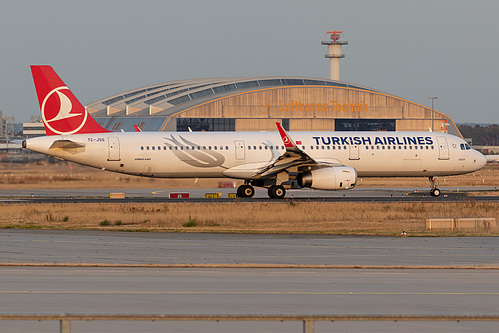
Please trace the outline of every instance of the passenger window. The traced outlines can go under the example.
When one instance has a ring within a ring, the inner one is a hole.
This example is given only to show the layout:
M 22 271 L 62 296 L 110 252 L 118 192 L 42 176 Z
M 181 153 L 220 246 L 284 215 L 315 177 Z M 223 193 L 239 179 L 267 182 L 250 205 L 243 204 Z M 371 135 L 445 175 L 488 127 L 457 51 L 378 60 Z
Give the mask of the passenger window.
M 186 150 L 189 150 L 189 146 L 186 146 Z
M 148 147 L 147 145 L 146 150 L 149 150 L 149 146 Z
M 145 147 L 141 146 L 141 150 L 144 150 L 144 148 Z
M 217 150 L 217 146 L 212 147 L 215 149 L 213 150 Z
M 152 146 L 152 150 L 155 150 L 155 146 Z
M 229 147 L 227 146 L 224 148 L 227 150 L 229 150 Z

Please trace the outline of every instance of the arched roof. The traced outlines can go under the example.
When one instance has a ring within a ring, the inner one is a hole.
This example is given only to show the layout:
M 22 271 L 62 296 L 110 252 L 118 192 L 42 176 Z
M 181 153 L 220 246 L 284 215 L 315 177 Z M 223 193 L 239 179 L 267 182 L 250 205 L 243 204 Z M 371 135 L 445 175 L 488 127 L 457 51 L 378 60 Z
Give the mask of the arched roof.
M 86 106 L 89 111 L 97 116 L 109 115 L 108 109 L 121 110 L 135 109 L 130 113 L 153 108 L 159 108 L 154 112 L 148 112 L 157 115 L 169 115 L 182 108 L 234 93 L 262 88 L 293 86 L 331 86 L 352 88 L 369 91 L 379 91 L 371 88 L 340 81 L 302 77 L 238 77 L 234 78 L 217 78 L 191 79 L 167 82 L 139 88 L 116 94 L 89 104 Z

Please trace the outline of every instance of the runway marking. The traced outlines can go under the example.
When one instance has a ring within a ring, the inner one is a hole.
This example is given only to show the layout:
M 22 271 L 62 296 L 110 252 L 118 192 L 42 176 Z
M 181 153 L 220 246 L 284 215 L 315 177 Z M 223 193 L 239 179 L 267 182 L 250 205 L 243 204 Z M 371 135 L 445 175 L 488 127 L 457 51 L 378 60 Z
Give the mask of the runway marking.
M 439 265 L 432 266 L 428 265 L 396 265 L 386 266 L 364 265 L 330 265 L 320 264 L 316 265 L 312 264 L 267 264 L 249 263 L 227 264 L 134 264 L 128 264 L 90 263 L 24 263 L 20 262 L 0 263 L 0 268 L 5 267 L 59 268 L 71 267 L 86 268 L 120 268 L 139 269 L 163 269 L 167 268 L 178 269 L 321 269 L 370 270 L 429 270 L 499 270 L 499 266 L 495 265 L 470 266 L 460 265 L 449 266 Z
M 129 294 L 138 295 L 142 294 L 147 295 L 327 295 L 350 296 L 366 295 L 373 296 L 408 296 L 417 295 L 422 296 L 426 295 L 431 296 L 449 296 L 453 295 L 460 296 L 488 296 L 486 295 L 495 296 L 499 295 L 499 292 L 478 293 L 468 292 L 457 292 L 453 293 L 437 292 L 355 292 L 282 292 L 271 292 L 260 291 L 252 292 L 236 291 L 232 292 L 222 291 L 207 291 L 165 292 L 130 291 L 57 291 L 56 291 L 0 291 L 0 294 L 107 294 L 111 295 L 116 294 Z

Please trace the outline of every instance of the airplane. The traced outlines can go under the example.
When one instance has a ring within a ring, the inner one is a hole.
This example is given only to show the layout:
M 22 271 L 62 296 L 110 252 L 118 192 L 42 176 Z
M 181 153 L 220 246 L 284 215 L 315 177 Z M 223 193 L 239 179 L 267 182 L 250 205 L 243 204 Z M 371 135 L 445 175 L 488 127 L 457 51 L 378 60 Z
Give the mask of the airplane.
M 164 178 L 229 178 L 245 180 L 237 189 L 237 197 L 246 198 L 253 197 L 256 187 L 268 188 L 268 197 L 282 199 L 286 194 L 286 188 L 309 188 L 321 190 L 347 190 L 355 187 L 358 177 L 428 177 L 431 186 L 430 195 L 437 197 L 442 193 L 435 183 L 439 176 L 457 175 L 477 171 L 485 166 L 487 159 L 479 152 L 474 150 L 461 138 L 447 134 L 432 132 L 295 132 L 289 133 L 276 121 L 277 132 L 112 132 L 100 126 L 91 116 L 51 67 L 46 65 L 32 65 L 31 70 L 47 136 L 30 138 L 23 141 L 22 147 L 28 149 L 69 161 L 114 172 L 147 177 Z

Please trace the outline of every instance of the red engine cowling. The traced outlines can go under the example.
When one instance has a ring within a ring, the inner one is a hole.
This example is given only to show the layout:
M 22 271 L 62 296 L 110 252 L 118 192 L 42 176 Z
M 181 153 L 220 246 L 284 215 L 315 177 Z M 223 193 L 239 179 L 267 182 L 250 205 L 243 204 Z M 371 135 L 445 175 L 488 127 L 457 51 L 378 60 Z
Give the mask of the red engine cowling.
M 331 167 L 318 169 L 306 172 L 301 174 L 297 177 L 298 185 L 302 187 L 308 187 L 321 190 L 342 190 L 354 188 L 357 181 L 357 173 L 355 168 L 344 166 L 339 167 Z

